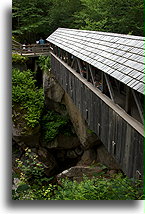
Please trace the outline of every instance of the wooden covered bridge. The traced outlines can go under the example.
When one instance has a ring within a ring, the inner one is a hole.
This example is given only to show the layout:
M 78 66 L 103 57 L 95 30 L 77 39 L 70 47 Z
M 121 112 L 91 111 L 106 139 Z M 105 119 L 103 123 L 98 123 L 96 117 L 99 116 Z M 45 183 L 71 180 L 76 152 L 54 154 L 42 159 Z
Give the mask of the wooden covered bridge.
M 144 133 L 143 124 L 144 120 L 143 107 L 144 93 L 143 72 L 143 37 L 92 31 L 59 28 L 46 39 L 50 45 L 51 61 L 52 71 L 58 81 L 63 88 L 70 96 L 75 104 L 78 108 L 91 129 L 97 134 L 107 149 L 115 158 L 124 172 L 130 177 L 143 178 L 143 151 Z

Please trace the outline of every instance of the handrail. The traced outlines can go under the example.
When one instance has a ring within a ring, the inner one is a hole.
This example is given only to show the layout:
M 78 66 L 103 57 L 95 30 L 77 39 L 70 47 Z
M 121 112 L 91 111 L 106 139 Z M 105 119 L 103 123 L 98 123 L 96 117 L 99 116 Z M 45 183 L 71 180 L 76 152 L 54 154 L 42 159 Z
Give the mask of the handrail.
M 47 42 L 47 44 L 27 44 L 29 45 L 22 44 L 14 40 L 12 40 L 12 51 L 22 55 L 39 55 L 44 53 L 48 53 L 50 48 L 50 46 Z
M 22 44 L 18 42 L 13 39 L 12 40 L 12 44 L 15 43 L 19 45 L 23 45 Z

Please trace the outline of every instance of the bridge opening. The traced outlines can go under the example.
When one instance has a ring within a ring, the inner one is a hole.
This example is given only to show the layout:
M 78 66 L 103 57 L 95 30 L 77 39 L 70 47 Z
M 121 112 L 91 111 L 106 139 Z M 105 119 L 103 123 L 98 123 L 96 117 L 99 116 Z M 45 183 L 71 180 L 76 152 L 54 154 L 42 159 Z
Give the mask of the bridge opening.
M 63 50 L 55 45 L 51 44 L 51 49 L 55 55 L 59 57 L 60 59 L 66 63 L 84 78 L 89 82 L 97 89 L 98 89 L 104 94 L 112 100 L 117 105 L 118 105 L 124 110 L 132 117 L 138 121 L 143 124 L 143 111 L 144 95 L 136 91 L 136 92 L 131 89 L 125 84 L 124 84 L 116 79 L 106 74 L 102 71 L 93 66 L 89 65 L 84 61 Z

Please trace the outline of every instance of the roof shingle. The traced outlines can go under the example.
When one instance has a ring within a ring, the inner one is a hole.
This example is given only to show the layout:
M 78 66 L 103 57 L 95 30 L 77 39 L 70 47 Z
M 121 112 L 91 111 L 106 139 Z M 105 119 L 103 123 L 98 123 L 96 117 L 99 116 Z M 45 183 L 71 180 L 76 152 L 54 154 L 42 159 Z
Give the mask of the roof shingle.
M 91 31 L 72 29 L 63 28 L 59 28 L 47 38 L 47 41 L 55 45 L 77 57 L 83 60 L 106 73 L 127 85 L 137 91 L 143 94 L 144 92 L 144 81 L 143 83 L 144 69 L 143 50 L 144 38 L 139 36 L 126 35 L 120 34 L 101 32 L 95 31 Z

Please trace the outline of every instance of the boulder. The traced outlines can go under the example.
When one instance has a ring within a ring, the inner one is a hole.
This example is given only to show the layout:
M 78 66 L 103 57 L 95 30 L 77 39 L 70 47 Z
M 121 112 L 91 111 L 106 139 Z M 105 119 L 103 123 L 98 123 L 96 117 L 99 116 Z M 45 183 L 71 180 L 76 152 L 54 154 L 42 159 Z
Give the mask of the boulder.
M 27 146 L 31 148 L 34 147 L 38 147 L 39 143 L 40 133 L 40 126 L 34 127 L 36 128 L 30 129 L 30 130 L 26 132 L 20 127 L 20 129 L 17 125 L 17 127 L 13 125 L 12 133 L 13 135 L 13 140 L 17 143 L 18 143 L 24 150 Z
M 77 164 L 77 166 L 83 166 L 81 165 L 85 166 L 89 166 L 94 163 L 95 163 L 97 159 L 97 155 L 94 149 L 87 149 L 89 150 L 85 150 L 81 158 L 81 159 Z
M 37 126 L 33 128 L 28 126 L 24 116 L 25 114 L 25 110 L 20 107 L 22 106 L 16 105 L 13 107 L 12 114 L 13 112 L 12 119 L 13 117 L 12 126 L 12 135 L 13 141 L 22 146 L 24 150 L 27 147 L 38 147 L 39 143 L 40 133 L 40 125 Z
M 76 166 L 72 167 L 68 169 L 57 175 L 57 180 L 60 184 L 62 178 L 67 178 L 71 180 L 75 180 L 79 182 L 82 181 L 84 176 L 89 177 L 87 178 L 91 178 L 97 175 L 98 172 L 99 174 L 102 170 L 101 167 L 97 166 L 93 167 L 85 166 Z
M 53 75 L 49 73 L 48 75 L 45 71 L 43 74 L 43 87 L 44 91 L 45 101 L 47 101 L 47 99 L 53 100 L 55 102 L 60 103 L 64 94 L 64 91 L 60 85 L 55 79 Z
M 18 63 L 14 62 L 16 63 L 13 62 L 12 64 L 12 68 L 15 69 L 17 69 L 21 71 L 26 71 L 27 69 L 27 67 L 26 63 Z
M 100 141 L 96 134 L 92 132 L 90 132 L 85 120 L 84 119 L 78 109 L 75 105 L 70 97 L 67 93 L 65 93 L 63 98 L 62 102 L 65 103 L 66 107 L 67 110 L 76 133 L 80 141 L 80 142 L 85 149 L 89 148 L 95 145 L 99 145 L 100 143 Z
M 73 150 L 67 150 L 66 156 L 71 159 L 72 158 L 73 159 L 78 157 L 82 155 L 83 153 L 83 151 L 81 147 L 78 147 Z
M 75 136 L 69 136 L 60 134 L 60 135 L 57 136 L 53 141 L 47 142 L 42 142 L 42 146 L 43 146 L 49 149 L 72 149 L 78 147 L 80 144 L 78 137 L 74 135 Z
M 113 169 L 119 170 L 120 168 L 119 164 L 118 164 L 112 155 L 110 154 L 109 153 L 103 144 L 97 147 L 97 152 L 96 150 L 97 154 L 97 162 L 99 162 L 107 166 L 108 168 Z
M 64 115 L 68 114 L 73 125 L 75 131 L 80 141 L 80 142 L 85 149 L 92 147 L 93 145 L 97 145 L 101 143 L 100 142 L 96 134 L 92 132 L 90 132 L 85 120 L 84 119 L 79 111 L 79 110 L 75 105 L 70 97 L 63 89 L 51 73 L 47 74 L 48 73 L 44 73 L 43 76 L 43 86 L 44 90 L 45 102 L 49 109 L 52 109 Z
M 40 147 L 39 147 L 38 151 L 38 155 L 41 162 L 43 162 L 45 165 L 45 174 L 48 176 L 52 176 L 54 173 L 57 167 L 57 163 L 54 156 L 44 148 Z

